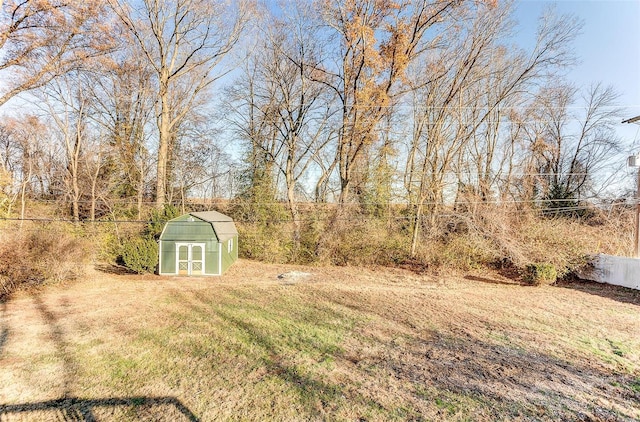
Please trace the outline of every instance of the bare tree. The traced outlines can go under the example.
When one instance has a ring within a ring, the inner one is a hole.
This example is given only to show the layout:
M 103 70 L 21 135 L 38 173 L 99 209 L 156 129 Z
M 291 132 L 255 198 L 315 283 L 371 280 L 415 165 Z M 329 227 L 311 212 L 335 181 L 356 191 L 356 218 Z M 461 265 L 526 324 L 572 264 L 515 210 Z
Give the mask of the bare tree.
M 545 81 L 547 76 L 572 63 L 571 43 L 577 31 L 578 22 L 566 16 L 558 17 L 549 12 L 541 18 L 536 44 L 530 52 L 517 51 L 509 57 L 498 41 L 510 28 L 510 3 L 504 3 L 502 7 L 469 9 L 465 21 L 468 26 L 460 25 L 453 28 L 460 36 L 448 34 L 447 39 L 459 41 L 442 44 L 437 54 L 427 60 L 419 70 L 427 78 L 425 82 L 418 81 L 414 97 L 413 132 L 408 150 L 405 183 L 414 211 L 414 218 L 411 253 L 415 253 L 425 205 L 433 217 L 442 201 L 446 174 L 454 170 L 462 171 L 466 157 L 461 156 L 472 139 L 475 143 L 477 169 L 485 182 L 490 182 L 499 127 L 501 107 L 507 106 L 508 102 Z M 483 153 L 491 153 L 484 163 L 477 161 Z M 486 196 L 490 187 L 484 186 Z
M 6 119 L 2 126 L 3 138 L 8 144 L 4 144 L 12 150 L 5 148 L 5 154 L 3 168 L 10 171 L 14 186 L 7 211 L 10 215 L 12 204 L 20 197 L 20 227 L 22 227 L 26 212 L 27 199 L 34 197 L 38 189 L 38 181 L 42 179 L 39 174 L 47 131 L 46 126 L 36 116 L 28 115 L 20 119 L 12 118 Z
M 73 74 L 67 74 L 55 80 L 36 94 L 37 101 L 36 106 L 40 108 L 46 113 L 56 131 L 52 131 L 52 136 L 60 140 L 64 153 L 64 160 L 66 169 L 64 179 L 65 193 L 68 197 L 72 207 L 71 212 L 73 220 L 77 222 L 80 221 L 81 181 L 83 161 L 91 131 L 91 122 L 89 116 L 91 98 L 87 96 L 88 91 L 84 89 L 83 79 L 78 71 Z
M 63 74 L 88 58 L 98 56 L 113 49 L 114 43 L 104 15 L 104 1 L 98 0 L 89 2 L 82 0 L 9 0 L 0 4 L 0 71 L 3 81 L 0 91 L 0 106 L 18 94 L 44 86 L 57 76 Z
M 315 65 L 310 65 L 319 57 L 317 33 L 314 29 L 313 21 L 308 18 L 309 10 L 299 6 L 292 14 L 281 20 L 272 17 L 272 23 L 265 32 L 265 41 L 261 46 L 261 53 L 254 58 L 260 65 L 259 72 L 252 75 L 256 78 L 253 82 L 257 94 L 251 105 L 259 116 L 261 122 L 267 129 L 261 139 L 268 139 L 267 145 L 273 145 L 262 149 L 273 162 L 284 179 L 285 196 L 293 225 L 294 254 L 299 250 L 301 225 L 297 194 L 300 188 L 300 182 L 310 167 L 332 139 L 328 128 L 334 109 L 332 105 L 334 98 L 324 85 L 312 80 L 312 75 L 315 71 Z
M 191 113 L 189 118 L 181 123 L 180 133 L 176 140 L 173 153 L 175 157 L 172 161 L 172 169 L 173 175 L 171 189 L 171 195 L 179 197 L 182 209 L 186 211 L 187 199 L 189 195 L 194 195 L 200 200 L 207 198 L 214 199 L 215 194 L 220 195 L 227 190 L 221 184 L 224 176 L 228 176 L 231 171 L 233 163 L 229 155 L 218 142 L 220 131 L 211 121 L 211 117 L 207 114 L 201 114 Z
M 274 92 L 265 89 L 261 56 L 257 54 L 248 55 L 241 68 L 242 76 L 236 79 L 234 83 L 226 89 L 225 102 L 225 119 L 229 124 L 231 134 L 234 138 L 247 143 L 245 150 L 245 160 L 247 167 L 240 177 L 244 197 L 260 197 L 260 202 L 267 203 L 275 201 L 276 197 L 275 170 L 276 158 L 279 154 L 278 142 L 276 132 L 277 130 L 273 124 L 277 101 Z
M 336 152 L 341 186 L 339 202 L 345 203 L 351 195 L 359 190 L 355 177 L 364 171 L 360 158 L 368 147 L 377 139 L 378 126 L 384 116 L 401 95 L 408 65 L 425 51 L 433 47 L 439 37 L 430 35 L 437 33 L 435 28 L 466 2 L 458 1 L 438 1 L 394 2 L 387 0 L 346 0 L 338 2 L 323 1 L 321 12 L 327 26 L 333 30 L 336 38 L 337 57 L 327 61 L 317 79 L 335 91 L 342 114 Z
M 615 126 L 621 118 L 621 109 L 617 104 L 618 94 L 610 87 L 605 87 L 600 84 L 593 84 L 577 98 L 579 91 L 572 86 L 564 84 L 546 88 L 539 93 L 532 105 L 536 110 L 535 117 L 524 129 L 524 133 L 527 138 L 529 155 L 528 166 L 530 172 L 537 173 L 529 176 L 540 192 L 539 197 L 548 201 L 547 208 L 557 208 L 588 196 L 596 196 L 604 186 L 595 183 L 594 177 L 597 173 L 611 165 L 609 160 L 620 148 L 620 140 L 615 133 Z
M 148 128 L 153 119 L 154 103 L 150 68 L 134 46 L 102 60 L 99 65 L 87 76 L 90 81 L 86 88 L 92 98 L 92 117 L 106 136 L 108 148 L 101 144 L 105 154 L 114 164 L 114 173 L 115 184 L 110 191 L 118 198 L 127 198 L 135 196 L 138 218 L 142 218 L 142 207 L 152 164 L 147 144 L 150 136 Z
M 191 110 L 196 100 L 222 73 L 215 72 L 223 59 L 237 42 L 247 20 L 249 9 L 247 3 L 206 0 L 146 0 L 133 4 L 120 0 L 110 0 L 113 9 L 134 37 L 153 71 L 156 85 L 158 142 L 156 182 L 156 204 L 159 208 L 165 203 L 167 186 L 170 153 L 179 123 Z

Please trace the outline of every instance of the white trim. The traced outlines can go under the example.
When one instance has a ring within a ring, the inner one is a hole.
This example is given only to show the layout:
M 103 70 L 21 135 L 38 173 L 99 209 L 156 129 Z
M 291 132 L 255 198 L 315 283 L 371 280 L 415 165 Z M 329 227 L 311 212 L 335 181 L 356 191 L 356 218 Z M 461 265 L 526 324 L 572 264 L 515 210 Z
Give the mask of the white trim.
M 176 261 L 175 274 L 173 275 L 180 275 L 179 264 L 181 260 L 179 259 L 180 251 L 180 246 L 187 246 L 187 263 L 188 261 L 187 270 L 187 276 L 193 275 L 192 272 L 193 256 L 193 252 L 192 248 L 195 246 L 199 246 L 201 248 L 202 260 L 194 260 L 197 262 L 201 262 L 202 266 L 201 275 L 205 275 L 206 269 L 206 243 L 196 242 L 175 242 L 176 249 L 175 252 L 175 263 Z M 186 260 L 182 260 L 183 262 Z
M 222 275 L 222 242 L 218 242 L 218 251 L 219 249 L 218 264 L 219 269 L 217 275 L 220 276 Z

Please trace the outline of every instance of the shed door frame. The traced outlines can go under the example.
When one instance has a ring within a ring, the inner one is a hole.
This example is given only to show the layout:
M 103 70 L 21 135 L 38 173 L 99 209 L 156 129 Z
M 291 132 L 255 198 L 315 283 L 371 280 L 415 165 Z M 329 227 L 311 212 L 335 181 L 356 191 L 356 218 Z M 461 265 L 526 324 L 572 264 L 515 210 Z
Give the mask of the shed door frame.
M 205 275 L 205 243 L 193 242 L 176 242 L 176 275 Z M 180 247 L 187 247 L 187 252 L 186 259 L 180 257 Z M 194 248 L 196 248 L 200 246 L 200 253 L 198 257 L 197 249 L 194 257 Z M 181 272 L 181 265 L 182 264 L 182 271 L 186 271 L 186 274 Z

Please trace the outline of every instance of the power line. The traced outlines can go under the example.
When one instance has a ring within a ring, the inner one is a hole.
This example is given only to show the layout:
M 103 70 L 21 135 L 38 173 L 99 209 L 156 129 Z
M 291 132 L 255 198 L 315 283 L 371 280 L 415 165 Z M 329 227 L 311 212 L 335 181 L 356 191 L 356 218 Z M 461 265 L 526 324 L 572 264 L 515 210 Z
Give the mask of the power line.
M 139 223 L 150 224 L 153 222 L 150 220 L 98 220 L 100 219 L 92 220 L 79 220 L 60 218 L 41 218 L 27 217 L 23 218 L 13 217 L 0 217 L 0 220 L 5 221 L 20 221 L 43 222 L 57 222 L 80 223 L 84 224 L 87 223 L 97 224 L 120 223 Z M 162 220 L 163 222 L 169 220 Z
M 357 202 L 341 204 L 337 202 L 314 202 L 296 201 L 295 204 L 302 207 L 308 206 L 325 207 L 347 207 L 355 205 L 383 205 L 398 206 L 437 205 L 451 206 L 460 205 L 494 205 L 517 204 L 537 204 L 563 202 L 589 202 L 607 205 L 611 204 L 610 200 L 594 198 L 567 198 L 563 199 L 543 198 L 537 199 L 522 199 L 468 200 L 457 200 L 452 202 L 434 201 L 407 202 L 403 201 L 393 202 L 380 202 L 366 201 L 363 203 Z M 243 201 L 234 203 L 234 199 L 221 199 L 212 201 L 206 200 L 187 199 L 184 203 L 174 203 L 170 205 L 178 207 L 184 205 L 185 207 L 202 205 L 203 206 L 213 206 L 223 204 L 226 206 L 245 205 L 250 207 L 279 205 L 284 206 L 288 205 L 288 202 L 284 200 L 280 201 L 266 202 Z M 59 204 L 62 206 L 70 206 L 73 202 L 58 200 L 36 199 L 38 200 L 30 200 L 27 204 Z M 106 202 L 136 205 L 138 201 L 125 202 L 125 200 L 104 201 Z M 637 198 L 629 198 L 623 203 L 630 204 L 637 202 Z M 143 201 L 142 205 L 155 205 L 156 201 Z M 93 201 L 87 200 L 78 200 L 79 204 L 91 203 Z M 135 220 L 141 222 L 143 222 L 147 220 Z M 616 202 L 617 205 L 623 202 Z
M 381 109 L 410 108 L 424 110 L 472 110 L 499 111 L 505 114 L 513 110 L 541 111 L 554 110 L 585 110 L 594 109 L 593 105 L 553 106 L 544 106 L 516 105 L 488 106 L 484 105 L 478 106 L 463 106 L 457 105 L 445 106 L 410 104 L 405 101 L 390 105 L 378 104 L 367 105 L 359 104 L 342 104 L 338 101 L 334 113 L 345 107 L 349 109 Z M 232 112 L 236 114 L 241 114 L 237 111 L 242 111 L 247 108 L 253 108 L 262 111 L 265 106 L 270 106 L 267 111 L 276 111 L 280 109 L 274 107 L 282 104 L 282 101 L 274 101 L 273 104 L 246 103 L 233 108 Z M 296 109 L 317 104 L 319 110 L 327 112 L 326 103 L 314 103 L 294 102 L 284 109 Z M 622 105 L 599 105 L 597 110 L 618 110 L 628 108 L 640 108 L 640 104 L 624 104 Z
M 409 220 L 415 219 L 415 215 L 409 215 L 407 216 L 382 216 L 378 217 L 374 216 L 340 217 L 328 216 L 324 217 L 302 218 L 294 220 L 290 217 L 284 218 L 250 219 L 234 219 L 233 221 L 240 224 L 263 223 L 290 223 L 295 221 L 300 222 L 337 221 L 364 222 L 368 221 Z M 34 218 L 30 217 L 24 218 L 0 217 L 0 221 L 6 221 L 21 222 L 25 221 L 43 223 L 66 223 L 89 224 L 118 224 L 123 223 L 146 224 L 152 224 L 165 223 L 170 220 L 82 220 L 78 221 L 71 219 L 57 218 Z M 592 209 L 597 208 L 592 205 L 557 207 L 537 210 L 542 213 L 551 214 Z M 448 217 L 458 217 L 471 213 L 463 212 L 458 213 L 452 212 L 427 213 L 420 214 L 425 216 Z M 502 210 L 503 213 L 521 213 L 521 210 Z M 209 223 L 227 223 L 229 220 L 210 220 Z M 193 222 L 175 222 L 180 225 L 190 226 Z M 463 203 L 459 205 L 467 205 Z

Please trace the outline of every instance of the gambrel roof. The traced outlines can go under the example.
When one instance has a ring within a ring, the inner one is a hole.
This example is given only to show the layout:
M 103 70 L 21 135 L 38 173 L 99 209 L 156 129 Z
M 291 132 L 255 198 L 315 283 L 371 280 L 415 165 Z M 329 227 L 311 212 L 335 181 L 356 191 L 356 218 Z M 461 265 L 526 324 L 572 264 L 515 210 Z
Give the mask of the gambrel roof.
M 216 211 L 206 211 L 204 212 L 191 212 L 190 215 L 204 221 L 211 223 L 215 233 L 219 240 L 220 241 L 225 241 L 239 234 L 232 218 Z

